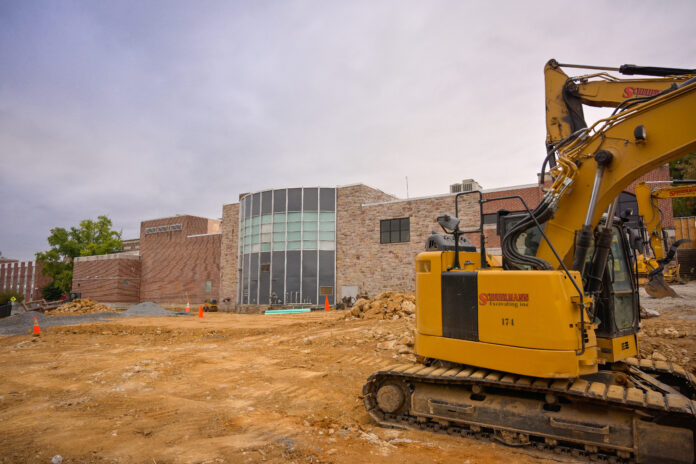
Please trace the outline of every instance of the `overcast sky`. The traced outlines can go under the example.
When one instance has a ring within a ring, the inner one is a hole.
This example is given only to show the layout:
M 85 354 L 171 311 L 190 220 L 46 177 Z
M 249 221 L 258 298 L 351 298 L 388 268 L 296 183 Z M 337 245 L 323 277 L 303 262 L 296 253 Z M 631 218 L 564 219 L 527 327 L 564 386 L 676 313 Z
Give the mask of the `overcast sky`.
M 220 218 L 223 204 L 237 202 L 239 193 L 286 186 L 334 186 L 360 182 L 405 198 L 407 175 L 410 197 L 446 193 L 450 183 L 473 177 L 486 189 L 534 182 L 544 155 L 543 65 L 552 57 L 562 62 L 616 66 L 626 63 L 682 67 L 696 67 L 695 1 L 630 1 L 582 2 L 362 1 L 58 1 L 0 0 L 0 250 L 6 257 L 33 259 L 34 252 L 46 249 L 50 228 L 74 226 L 82 219 L 108 215 L 126 239 L 138 237 L 140 220 L 183 214 Z

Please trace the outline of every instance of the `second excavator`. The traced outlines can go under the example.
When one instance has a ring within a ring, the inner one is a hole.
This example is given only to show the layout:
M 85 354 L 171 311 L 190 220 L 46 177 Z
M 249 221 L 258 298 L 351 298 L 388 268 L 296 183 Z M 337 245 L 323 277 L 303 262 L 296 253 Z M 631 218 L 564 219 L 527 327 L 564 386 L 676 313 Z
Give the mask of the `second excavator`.
M 696 378 L 677 365 L 638 358 L 639 305 L 634 260 L 623 221 L 615 214 L 618 194 L 634 180 L 663 163 L 696 151 L 696 79 L 693 70 L 631 67 L 632 71 L 661 75 L 656 91 L 633 96 L 618 104 L 613 115 L 588 127 L 569 125 L 569 117 L 560 116 L 549 133 L 541 179 L 548 166 L 553 181 L 539 205 L 530 209 L 519 196 L 486 201 L 478 191 L 455 195 L 454 215 L 444 214 L 437 221 L 455 240 L 429 240 L 427 250 L 417 256 L 415 264 L 416 311 L 415 352 L 423 362 L 390 366 L 371 375 L 363 389 L 365 407 L 374 421 L 381 425 L 487 437 L 513 446 L 531 446 L 613 461 L 692 463 L 694 459 Z M 486 257 L 482 225 L 476 230 L 460 230 L 459 201 L 477 202 L 482 216 L 484 202 L 516 198 L 527 213 L 518 214 L 498 213 L 498 228 L 502 238 L 502 267 L 491 267 Z M 460 250 L 460 235 L 471 232 L 481 233 L 480 250 Z M 547 91 L 553 87 L 548 80 L 560 65 L 552 60 L 547 64 Z M 593 76 L 586 76 L 568 82 L 588 82 Z M 558 109 L 565 104 L 566 115 L 573 112 L 561 98 Z
M 663 225 L 663 214 L 657 204 L 658 199 L 667 199 L 696 197 L 696 186 L 694 181 L 675 181 L 678 185 L 664 186 L 656 186 L 665 182 L 641 182 L 636 185 L 635 191 L 638 208 L 638 213 L 642 222 L 634 248 L 637 249 L 636 270 L 639 280 L 645 279 L 644 288 L 649 295 L 656 298 L 675 297 L 677 294 L 665 281 L 675 282 L 679 280 L 679 265 L 673 262 L 678 247 L 689 240 L 683 239 L 669 245 L 667 235 Z

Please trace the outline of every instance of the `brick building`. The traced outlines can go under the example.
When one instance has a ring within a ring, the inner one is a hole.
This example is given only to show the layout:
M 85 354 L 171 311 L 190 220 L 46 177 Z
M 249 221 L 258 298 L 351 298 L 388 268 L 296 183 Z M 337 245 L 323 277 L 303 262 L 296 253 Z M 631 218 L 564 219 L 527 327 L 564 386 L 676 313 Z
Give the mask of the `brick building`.
M 179 216 L 142 222 L 139 241 L 131 253 L 138 253 L 137 258 L 113 255 L 99 259 L 77 258 L 73 290 L 106 301 L 149 301 L 165 303 L 184 303 L 188 300 L 195 304 L 207 298 L 220 299 L 223 308 L 266 306 L 272 304 L 321 305 L 327 296 L 332 305 L 342 297 L 364 292 L 373 295 L 385 290 L 414 291 L 414 257 L 423 250 L 428 236 L 441 230 L 436 221 L 437 216 L 446 213 L 454 215 L 454 193 L 407 199 L 402 199 L 362 184 L 334 187 L 305 187 L 272 189 L 240 195 L 239 202 L 223 205 L 221 221 L 191 216 Z M 499 253 L 500 240 L 496 233 L 496 213 L 500 208 L 514 212 L 525 210 L 517 199 L 485 202 L 483 212 L 483 226 L 488 252 Z M 500 189 L 483 190 L 483 198 L 489 200 L 514 195 L 520 195 L 530 208 L 535 208 L 544 194 L 536 183 Z M 466 195 L 459 199 L 459 214 L 462 230 L 479 228 L 479 206 L 476 195 Z M 664 165 L 640 179 L 650 181 L 669 181 L 668 167 Z M 670 201 L 660 200 L 665 227 L 672 226 L 672 210 Z M 622 196 L 620 210 L 632 208 L 632 184 Z M 467 237 L 478 247 L 480 235 L 472 234 Z
M 27 301 L 41 298 L 41 288 L 51 283 L 53 278 L 43 275 L 41 263 L 32 261 L 22 262 L 10 259 L 2 259 L 0 262 L 0 291 L 12 291 L 20 294 L 24 296 L 24 300 Z
M 131 250 L 107 255 L 75 258 L 72 291 L 81 293 L 82 297 L 90 297 L 101 301 L 115 303 L 130 303 L 144 301 L 181 304 L 199 302 L 209 298 L 217 298 L 220 291 L 220 221 L 187 215 L 143 221 L 140 230 L 140 238 L 136 244 L 131 239 Z

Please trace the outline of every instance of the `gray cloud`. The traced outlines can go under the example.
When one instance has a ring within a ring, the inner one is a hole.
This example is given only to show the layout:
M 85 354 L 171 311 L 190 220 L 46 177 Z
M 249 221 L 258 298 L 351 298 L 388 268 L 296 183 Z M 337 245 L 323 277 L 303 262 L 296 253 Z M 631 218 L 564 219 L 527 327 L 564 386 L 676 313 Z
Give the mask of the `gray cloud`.
M 59 2 L 37 1 L 0 3 L 0 218 L 0 250 L 7 255 L 26 259 L 47 246 L 45 239 L 51 227 L 74 225 L 81 219 L 107 213 L 126 237 L 137 237 L 140 220 L 182 213 L 219 217 L 222 204 L 236 201 L 239 193 L 273 187 L 303 185 L 340 185 L 360 181 L 403 197 L 408 175 L 410 196 L 444 193 L 452 182 L 473 176 L 486 188 L 534 182 L 544 150 L 543 64 L 552 56 L 562 61 L 614 66 L 626 63 L 692 67 L 696 41 L 690 28 L 696 7 L 692 2 L 616 2 L 472 2 L 440 1 L 320 2 L 316 1 L 260 2 Z

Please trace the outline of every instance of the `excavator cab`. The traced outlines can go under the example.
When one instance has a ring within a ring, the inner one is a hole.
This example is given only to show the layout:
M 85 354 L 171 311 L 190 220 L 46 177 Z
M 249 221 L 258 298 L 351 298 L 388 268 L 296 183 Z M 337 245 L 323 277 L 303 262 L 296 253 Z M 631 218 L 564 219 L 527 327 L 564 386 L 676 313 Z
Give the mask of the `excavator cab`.
M 597 326 L 595 332 L 599 349 L 599 356 L 609 362 L 615 361 L 637 355 L 636 335 L 639 330 L 639 306 L 638 285 L 633 270 L 633 259 L 626 232 L 622 224 L 616 221 L 612 227 L 613 233 L 605 270 L 602 280 L 601 292 L 596 297 L 593 323 Z M 585 268 L 584 280 L 589 279 L 589 266 L 594 250 L 591 248 L 587 258 L 588 264 Z

